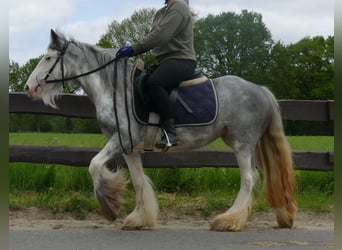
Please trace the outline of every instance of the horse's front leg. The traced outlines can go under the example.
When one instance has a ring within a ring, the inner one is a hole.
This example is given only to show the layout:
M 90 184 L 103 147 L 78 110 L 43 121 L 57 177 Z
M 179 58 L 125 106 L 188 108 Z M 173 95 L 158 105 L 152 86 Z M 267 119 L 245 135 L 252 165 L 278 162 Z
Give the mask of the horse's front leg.
M 127 164 L 129 169 L 136 197 L 136 206 L 132 213 L 129 214 L 125 219 L 123 223 L 122 229 L 128 230 L 145 229 L 150 229 L 154 228 L 156 224 L 159 211 L 156 196 L 154 191 L 152 187 L 150 179 L 144 174 L 141 157 L 140 153 L 135 152 L 128 155 L 124 155 Z
M 255 185 L 258 179 L 258 173 L 252 163 L 252 154 L 249 152 L 237 152 L 236 155 L 237 160 L 240 170 L 241 181 L 240 188 L 238 195 L 232 207 L 224 213 L 217 216 L 213 220 L 210 225 L 211 230 L 220 231 L 241 231 L 245 226 L 251 213 L 253 200 L 252 192 Z
M 119 149 L 116 142 L 115 138 L 112 137 L 107 143 L 103 149 L 92 159 L 89 167 L 89 171 L 91 175 L 93 182 L 94 188 L 94 192 L 95 196 L 99 203 L 101 207 L 105 217 L 110 220 L 115 220 L 119 212 L 122 202 L 121 195 L 125 188 L 126 184 L 125 178 L 120 169 L 113 173 L 107 169 L 106 165 L 115 155 Z

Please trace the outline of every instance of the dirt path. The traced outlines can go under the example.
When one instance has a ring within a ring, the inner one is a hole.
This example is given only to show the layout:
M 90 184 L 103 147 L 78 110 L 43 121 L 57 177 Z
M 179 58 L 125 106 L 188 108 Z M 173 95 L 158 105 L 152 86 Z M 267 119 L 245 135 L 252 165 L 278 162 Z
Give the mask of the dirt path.
M 58 213 L 56 214 L 49 210 L 45 210 L 34 208 L 28 208 L 28 209 L 17 211 L 9 211 L 9 227 L 13 230 L 20 230 L 24 229 L 28 230 L 47 229 L 72 229 L 79 228 L 86 229 L 109 228 L 120 228 L 123 219 L 121 218 L 114 222 L 110 222 L 104 219 L 104 217 L 98 214 L 87 214 L 84 219 L 76 219 L 72 214 L 66 213 Z M 295 221 L 294 228 L 299 229 L 324 230 L 334 230 L 334 213 L 299 212 Z M 212 218 L 205 218 L 198 216 L 185 215 L 181 216 L 170 213 L 161 213 L 158 223 L 158 228 L 209 228 L 209 223 Z M 266 230 L 277 226 L 274 214 L 270 212 L 254 212 L 251 219 L 247 225 L 245 230 Z

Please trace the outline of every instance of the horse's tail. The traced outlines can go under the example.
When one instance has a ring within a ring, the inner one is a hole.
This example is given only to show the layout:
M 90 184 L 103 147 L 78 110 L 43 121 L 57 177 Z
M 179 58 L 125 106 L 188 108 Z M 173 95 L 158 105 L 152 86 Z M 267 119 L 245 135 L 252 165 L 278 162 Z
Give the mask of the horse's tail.
M 266 189 L 267 197 L 271 207 L 275 209 L 277 220 L 280 227 L 291 228 L 298 208 L 294 195 L 296 186 L 291 149 L 285 136 L 280 110 L 277 102 L 274 96 L 268 89 L 263 87 L 272 102 L 272 119 L 260 141 L 257 146 L 257 158 L 259 162 L 258 164 L 264 174 L 264 186 Z

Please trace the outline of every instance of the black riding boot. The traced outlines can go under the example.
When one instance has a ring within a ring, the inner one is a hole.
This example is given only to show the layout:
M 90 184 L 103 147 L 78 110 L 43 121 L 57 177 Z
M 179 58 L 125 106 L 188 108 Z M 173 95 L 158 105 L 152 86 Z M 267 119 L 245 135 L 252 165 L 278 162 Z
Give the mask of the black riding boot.
M 168 148 L 174 146 L 176 146 L 179 140 L 176 133 L 175 124 L 175 120 L 172 118 L 168 119 L 165 119 L 167 120 L 161 122 L 161 127 L 163 131 L 163 135 L 161 141 L 159 141 L 156 143 L 156 147 L 161 149 Z

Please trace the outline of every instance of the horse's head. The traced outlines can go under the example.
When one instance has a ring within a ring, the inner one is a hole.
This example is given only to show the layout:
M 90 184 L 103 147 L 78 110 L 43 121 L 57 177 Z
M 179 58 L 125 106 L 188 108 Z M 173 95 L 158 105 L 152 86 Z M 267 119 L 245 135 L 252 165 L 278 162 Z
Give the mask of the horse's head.
M 26 92 L 27 96 L 33 99 L 42 99 L 45 104 L 56 108 L 55 99 L 58 94 L 63 90 L 62 81 L 52 81 L 58 79 L 63 79 L 67 71 L 65 67 L 67 63 L 64 57 L 69 44 L 69 41 L 65 39 L 65 37 L 56 33 L 55 31 L 51 30 L 50 39 L 50 43 L 46 53 L 36 67 L 29 77 L 26 83 L 24 88 Z

